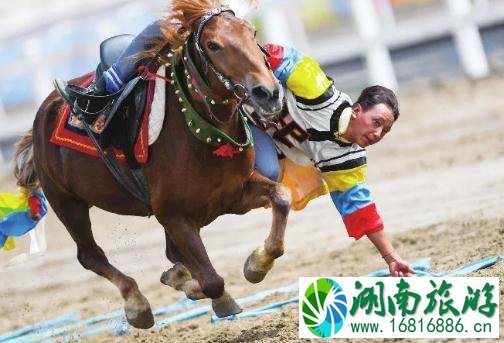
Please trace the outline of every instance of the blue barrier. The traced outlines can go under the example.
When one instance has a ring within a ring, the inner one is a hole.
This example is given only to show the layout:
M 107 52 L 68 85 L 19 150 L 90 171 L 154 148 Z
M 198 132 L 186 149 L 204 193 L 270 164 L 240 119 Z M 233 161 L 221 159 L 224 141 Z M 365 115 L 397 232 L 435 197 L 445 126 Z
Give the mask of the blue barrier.
M 80 315 L 77 313 L 72 313 L 43 322 L 39 323 L 20 329 L 4 334 L 0 335 L 0 342 L 5 342 L 9 341 L 11 342 L 20 337 L 38 331 L 47 329 L 71 322 L 77 321 L 80 319 Z
M 466 265 L 450 271 L 430 273 L 426 271 L 429 270 L 431 266 L 431 262 L 430 258 L 425 258 L 419 259 L 411 263 L 413 269 L 417 272 L 417 276 L 430 277 L 442 277 L 457 276 L 466 275 L 475 271 L 489 267 L 503 260 L 504 258 L 503 256 L 495 256 L 491 257 L 486 257 Z M 375 277 L 382 277 L 390 275 L 388 269 L 382 269 L 366 275 L 364 276 Z
M 97 316 L 89 320 L 82 322 L 80 326 L 72 327 L 71 330 L 102 322 L 106 320 L 122 317 L 122 319 L 113 321 L 103 326 L 82 332 L 69 335 L 63 337 L 63 341 L 71 341 L 80 339 L 97 334 L 110 331 L 114 331 L 119 335 L 125 334 L 128 330 L 128 325 L 124 315 L 124 311 L 121 310 L 108 314 Z M 175 303 L 153 311 L 153 316 L 161 316 L 165 314 L 176 312 L 186 308 L 196 306 L 197 302 L 184 297 Z M 57 333 L 51 336 L 39 338 L 44 338 L 52 337 L 68 333 L 67 328 L 63 328 L 66 332 Z M 89 321 L 91 323 L 85 323 Z
M 286 305 L 293 303 L 298 303 L 299 299 L 298 295 L 286 300 L 273 303 L 256 309 L 252 309 L 238 314 L 222 318 L 220 318 L 214 315 L 212 316 L 211 321 L 213 323 L 217 323 L 222 321 L 239 319 L 240 318 L 246 318 L 257 317 L 265 314 L 270 313 L 276 312 Z
M 54 319 L 11 332 L 0 336 L 0 343 L 8 342 L 34 342 L 53 338 L 60 342 L 76 340 L 91 336 L 96 334 L 113 331 L 119 336 L 129 333 L 129 326 L 125 320 L 123 311 L 117 311 L 98 316 L 62 327 L 57 326 L 80 320 L 78 314 L 72 314 Z M 425 258 L 414 261 L 411 265 L 419 277 L 442 277 L 466 275 L 477 270 L 489 267 L 503 260 L 503 256 L 495 256 L 482 259 L 450 271 L 429 273 L 431 262 L 429 258 Z M 298 302 L 299 297 L 295 296 L 287 300 L 277 302 L 258 308 L 245 311 L 239 314 L 224 318 L 219 318 L 214 315 L 211 319 L 212 323 L 217 323 L 226 320 L 235 320 L 241 318 L 255 317 L 277 311 L 287 304 Z M 202 306 L 158 321 L 154 327 L 159 329 L 171 324 L 180 322 L 199 317 L 211 311 L 211 306 Z M 298 291 L 298 281 L 294 283 L 278 288 L 261 292 L 257 294 L 237 299 L 238 304 L 243 305 L 253 302 L 258 302 L 271 295 L 281 293 L 292 293 Z M 156 318 L 161 316 L 196 306 L 197 302 L 184 298 L 173 304 L 169 305 L 152 312 Z M 98 324 L 111 319 L 115 320 L 105 325 L 78 333 L 68 334 L 77 329 Z M 382 269 L 366 275 L 373 277 L 389 276 L 388 269 Z

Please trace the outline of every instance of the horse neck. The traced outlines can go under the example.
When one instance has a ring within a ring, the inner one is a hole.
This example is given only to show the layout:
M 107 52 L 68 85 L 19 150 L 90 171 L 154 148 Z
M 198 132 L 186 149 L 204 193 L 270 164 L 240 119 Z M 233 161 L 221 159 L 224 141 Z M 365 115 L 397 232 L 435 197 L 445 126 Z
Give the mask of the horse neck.
M 203 101 L 191 96 L 189 100 L 196 111 L 214 125 L 229 135 L 236 136 L 239 132 L 239 118 L 237 108 L 239 104 L 238 101 L 232 92 L 228 90 L 212 71 L 204 76 L 210 79 L 205 81 L 207 81 L 210 88 L 223 99 L 230 99 L 229 104 L 215 104 L 217 105 L 205 104 Z M 190 48 L 190 53 L 197 68 L 202 72 L 204 72 L 202 65 L 201 58 L 199 54 L 195 52 L 194 46 L 191 43 Z M 212 113 L 209 112 L 208 107 L 211 106 Z

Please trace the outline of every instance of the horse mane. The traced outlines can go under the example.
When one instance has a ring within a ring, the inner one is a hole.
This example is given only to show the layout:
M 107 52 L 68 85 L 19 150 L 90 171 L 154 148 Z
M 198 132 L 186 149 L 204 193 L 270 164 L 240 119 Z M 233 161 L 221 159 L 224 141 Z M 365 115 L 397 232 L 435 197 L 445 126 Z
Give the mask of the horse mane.
M 193 24 L 208 11 L 217 8 L 224 6 L 219 0 L 173 0 L 169 7 L 167 16 L 163 17 L 160 30 L 162 34 L 151 43 L 151 48 L 135 55 L 134 58 L 154 57 L 166 44 L 170 44 L 172 50 L 177 50 L 182 46 L 192 31 Z
M 196 21 L 201 17 L 207 12 L 212 9 L 221 7 L 223 5 L 217 0 L 173 0 L 171 6 L 172 13 L 175 14 L 176 18 L 179 19 L 182 24 L 186 30 L 190 30 L 195 21 Z

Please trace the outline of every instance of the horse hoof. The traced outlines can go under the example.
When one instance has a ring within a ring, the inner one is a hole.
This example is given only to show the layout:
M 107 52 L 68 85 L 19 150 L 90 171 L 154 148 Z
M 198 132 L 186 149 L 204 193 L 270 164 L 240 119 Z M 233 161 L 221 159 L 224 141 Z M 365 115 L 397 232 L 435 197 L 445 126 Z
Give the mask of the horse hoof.
M 243 272 L 246 280 L 252 283 L 258 283 L 262 281 L 265 277 L 268 272 L 273 266 L 273 261 L 266 263 L 265 262 L 261 263 L 261 259 L 263 259 L 260 252 L 260 248 L 258 248 L 248 257 L 245 263 Z
M 180 290 L 181 285 L 188 281 L 192 279 L 191 273 L 189 271 L 181 262 L 177 262 L 173 267 L 166 271 L 161 274 L 160 282 L 171 287 L 175 289 Z
M 220 318 L 229 316 L 237 314 L 243 311 L 233 298 L 232 298 L 225 290 L 223 294 L 220 298 L 212 299 L 212 307 L 216 315 Z
M 154 324 L 154 319 L 149 302 L 147 300 L 142 294 L 140 297 L 132 297 L 126 302 L 125 306 L 125 310 L 126 318 L 129 324 L 136 328 L 141 329 L 146 329 L 151 328 Z
M 129 313 L 126 313 L 126 318 L 129 324 L 136 328 L 141 329 L 147 329 L 151 328 L 154 324 L 154 318 L 151 310 L 149 308 L 149 310 L 142 312 L 133 314 Z M 134 318 L 130 318 L 130 314 L 134 316 Z

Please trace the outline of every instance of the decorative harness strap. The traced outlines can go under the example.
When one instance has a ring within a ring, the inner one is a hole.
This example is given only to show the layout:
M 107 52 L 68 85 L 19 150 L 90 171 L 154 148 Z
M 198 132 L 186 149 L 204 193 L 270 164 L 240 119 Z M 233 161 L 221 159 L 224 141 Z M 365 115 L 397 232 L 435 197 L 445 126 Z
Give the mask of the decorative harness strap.
M 172 79 L 172 83 L 175 89 L 175 93 L 178 97 L 178 101 L 182 106 L 181 112 L 183 115 L 187 126 L 191 133 L 199 140 L 204 143 L 215 147 L 214 154 L 223 157 L 232 157 L 236 154 L 241 152 L 245 149 L 253 146 L 252 136 L 251 131 L 246 118 L 241 112 L 238 112 L 246 134 L 246 140 L 242 143 L 236 141 L 225 133 L 213 125 L 200 115 L 191 105 L 183 89 L 175 68 L 174 67 L 171 75 Z M 172 66 L 176 66 L 176 56 L 172 56 Z
M 211 10 L 202 16 L 199 26 L 193 38 L 196 49 L 200 55 L 202 63 L 206 68 L 210 67 L 220 81 L 225 85 L 226 89 L 231 90 L 240 101 L 237 110 L 246 135 L 246 140 L 242 143 L 236 141 L 199 114 L 192 106 L 181 84 L 181 79 L 176 71 L 177 59 L 177 54 L 171 52 L 166 55 L 171 61 L 165 65 L 172 68 L 171 79 L 164 78 L 152 72 L 150 68 L 143 68 L 139 71 L 143 72 L 142 79 L 158 77 L 163 79 L 173 85 L 179 102 L 182 106 L 181 112 L 189 130 L 199 141 L 216 148 L 212 153 L 218 156 L 232 158 L 246 149 L 253 146 L 253 140 L 250 128 L 246 116 L 241 109 L 243 101 L 247 99 L 248 95 L 243 85 L 233 82 L 218 71 L 200 47 L 199 40 L 201 33 L 206 23 L 213 17 L 227 11 L 234 15 L 233 11 L 226 7 L 222 7 Z M 188 38 L 183 47 L 182 58 L 184 73 L 183 81 L 187 79 L 187 89 L 194 89 L 193 95 L 204 102 L 208 107 L 208 101 L 212 104 L 229 104 L 229 99 L 222 100 L 220 96 L 211 90 L 190 55 L 188 46 L 192 38 Z M 155 59 L 159 60 L 160 51 Z
M 200 72 L 189 52 L 189 44 L 192 36 L 184 43 L 183 54 L 183 63 L 185 68 L 188 73 L 188 86 L 190 90 L 194 90 L 193 95 L 197 98 L 213 105 L 220 104 L 227 105 L 231 101 L 228 99 L 223 100 L 221 96 L 212 90 L 208 85 L 204 77 Z

